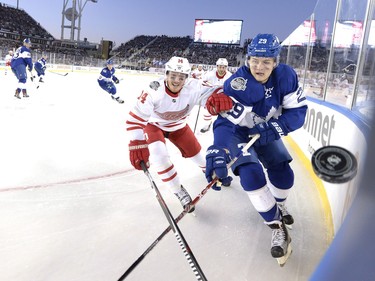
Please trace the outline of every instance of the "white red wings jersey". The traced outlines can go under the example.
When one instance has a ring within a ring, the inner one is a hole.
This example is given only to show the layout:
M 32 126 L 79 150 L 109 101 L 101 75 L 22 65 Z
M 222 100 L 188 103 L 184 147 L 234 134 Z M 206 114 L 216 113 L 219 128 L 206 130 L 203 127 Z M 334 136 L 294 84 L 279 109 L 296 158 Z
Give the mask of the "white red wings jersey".
M 208 72 L 206 72 L 202 79 L 204 84 L 205 82 L 207 86 L 223 86 L 224 82 L 233 74 L 231 72 L 227 71 L 226 72 L 223 76 L 219 76 L 217 70 L 212 70 Z
M 194 70 L 191 73 L 191 77 L 197 79 L 201 79 L 205 73 L 204 69 L 199 70 L 198 68 Z
M 149 86 L 143 90 L 136 103 L 129 113 L 126 123 L 126 128 L 130 136 L 130 140 L 140 140 L 144 139 L 143 132 L 143 128 L 148 124 L 152 124 L 167 132 L 176 131 L 186 126 L 188 117 L 195 105 L 205 104 L 207 99 L 217 88 L 204 86 L 200 80 L 189 78 L 186 80 L 185 84 L 179 93 L 175 94 L 169 91 L 165 84 L 164 77 L 159 80 L 151 82 Z
M 6 66 L 10 66 L 11 62 L 13 56 L 9 54 L 8 53 L 5 57 L 5 60 Z
M 13 56 L 12 56 L 8 54 L 5 56 L 5 62 L 10 62 Z

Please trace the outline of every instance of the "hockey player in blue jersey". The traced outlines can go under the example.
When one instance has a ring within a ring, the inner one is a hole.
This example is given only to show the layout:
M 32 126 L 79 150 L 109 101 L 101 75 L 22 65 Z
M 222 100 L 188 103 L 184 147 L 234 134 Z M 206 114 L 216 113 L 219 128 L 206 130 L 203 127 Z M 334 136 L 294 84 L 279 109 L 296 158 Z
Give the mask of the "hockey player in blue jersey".
M 31 46 L 31 39 L 27 38 L 23 40 L 23 46 L 19 47 L 15 52 L 11 61 L 11 67 L 12 71 L 18 79 L 18 84 L 17 88 L 15 92 L 15 97 L 20 99 L 20 94 L 22 90 L 23 97 L 30 97 L 27 93 L 27 89 L 26 85 L 27 77 L 26 66 L 31 74 L 33 67 L 30 48 Z
M 113 61 L 114 60 L 110 59 L 106 61 L 106 67 L 102 69 L 99 77 L 97 81 L 102 89 L 107 92 L 111 95 L 112 99 L 116 100 L 119 103 L 124 103 L 124 101 L 118 96 L 116 87 L 113 83 L 117 84 L 119 83 L 119 79 L 114 75 L 115 71 L 115 69 L 113 66 Z
M 260 134 L 260 137 L 250 149 L 237 160 L 232 167 L 233 174 L 240 177 L 240 183 L 255 208 L 263 218 L 266 224 L 272 229 L 271 254 L 281 265 L 285 263 L 291 252 L 291 240 L 286 225 L 291 225 L 294 221 L 293 216 L 286 210 L 285 202 L 294 183 L 294 174 L 289 164 L 293 160 L 280 138 L 301 127 L 304 123 L 307 108 L 306 97 L 299 85 L 296 73 L 290 66 L 279 63 L 279 57 L 281 46 L 277 37 L 272 34 L 258 34 L 248 46 L 246 64 L 238 69 L 224 84 L 223 93 L 209 98 L 206 104 L 208 110 L 213 115 L 218 113 L 217 108 L 224 108 L 223 104 L 233 103 L 230 111 L 220 113 L 213 126 L 214 138 L 214 144 L 208 148 L 206 156 L 206 178 L 211 181 L 214 173 L 220 179 L 224 181 L 228 179 L 228 172 L 226 166 L 230 159 L 238 154 L 241 148 L 251 139 L 251 135 Z
M 44 82 L 43 77 L 45 76 L 46 64 L 47 58 L 46 56 L 42 56 L 38 61 L 34 63 L 34 68 L 37 73 L 37 75 L 39 78 L 38 82 L 41 83 L 42 83 Z

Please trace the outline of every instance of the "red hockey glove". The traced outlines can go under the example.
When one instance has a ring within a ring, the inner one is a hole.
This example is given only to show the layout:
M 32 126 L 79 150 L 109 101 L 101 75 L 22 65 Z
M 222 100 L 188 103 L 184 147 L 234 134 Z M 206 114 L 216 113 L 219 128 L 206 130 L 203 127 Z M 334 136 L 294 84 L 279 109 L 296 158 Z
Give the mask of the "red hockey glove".
M 206 108 L 211 115 L 217 115 L 221 112 L 223 111 L 227 111 L 232 109 L 233 103 L 232 99 L 228 96 L 222 93 L 213 93 L 207 100 L 206 104 Z
M 144 140 L 131 140 L 129 144 L 129 155 L 130 161 L 133 167 L 138 170 L 142 170 L 140 163 L 142 160 L 146 165 L 148 167 L 150 166 L 149 161 L 149 151 L 147 142 Z

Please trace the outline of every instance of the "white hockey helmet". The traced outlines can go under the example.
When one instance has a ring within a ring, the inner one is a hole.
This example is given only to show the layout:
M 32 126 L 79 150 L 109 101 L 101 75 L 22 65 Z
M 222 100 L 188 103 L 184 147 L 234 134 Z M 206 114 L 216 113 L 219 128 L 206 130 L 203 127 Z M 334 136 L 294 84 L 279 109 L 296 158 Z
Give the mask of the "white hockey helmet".
M 165 65 L 165 73 L 168 73 L 166 72 L 171 71 L 185 74 L 189 75 L 190 71 L 191 71 L 191 67 L 188 60 L 186 58 L 178 57 L 172 57 Z
M 222 66 L 220 65 L 224 66 L 228 66 L 228 62 L 226 58 L 219 58 L 216 63 L 216 66 Z

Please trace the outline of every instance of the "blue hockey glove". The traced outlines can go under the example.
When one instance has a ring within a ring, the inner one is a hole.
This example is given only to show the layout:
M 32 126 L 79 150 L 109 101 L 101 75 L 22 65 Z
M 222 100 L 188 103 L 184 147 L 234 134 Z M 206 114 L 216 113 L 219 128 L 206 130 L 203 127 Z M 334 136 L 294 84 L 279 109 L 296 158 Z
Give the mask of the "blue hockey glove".
M 118 84 L 120 82 L 118 78 L 115 78 L 114 80 L 115 84 Z
M 286 136 L 288 132 L 281 122 L 276 119 L 272 119 L 267 122 L 258 124 L 254 127 L 249 130 L 249 134 L 252 135 L 256 134 L 260 134 L 260 138 L 256 141 L 261 145 L 265 145 L 273 141 L 280 139 L 280 137 L 285 136 Z
M 219 191 L 221 190 L 221 184 L 225 186 L 229 186 L 232 179 L 228 174 L 227 163 L 229 163 L 231 159 L 229 153 L 229 151 L 214 145 L 212 145 L 207 149 L 206 156 L 206 171 L 205 173 L 207 181 L 210 182 L 212 181 L 214 177 L 217 177 L 222 184 L 215 183 L 212 187 L 212 189 Z
M 233 179 L 231 176 L 230 176 L 220 179 L 220 182 L 222 186 L 228 187 L 230 186 Z M 221 189 L 219 185 L 217 190 L 219 190 Z M 215 188 L 217 185 L 218 184 L 215 184 Z M 217 189 L 213 188 L 214 189 L 216 190 Z

